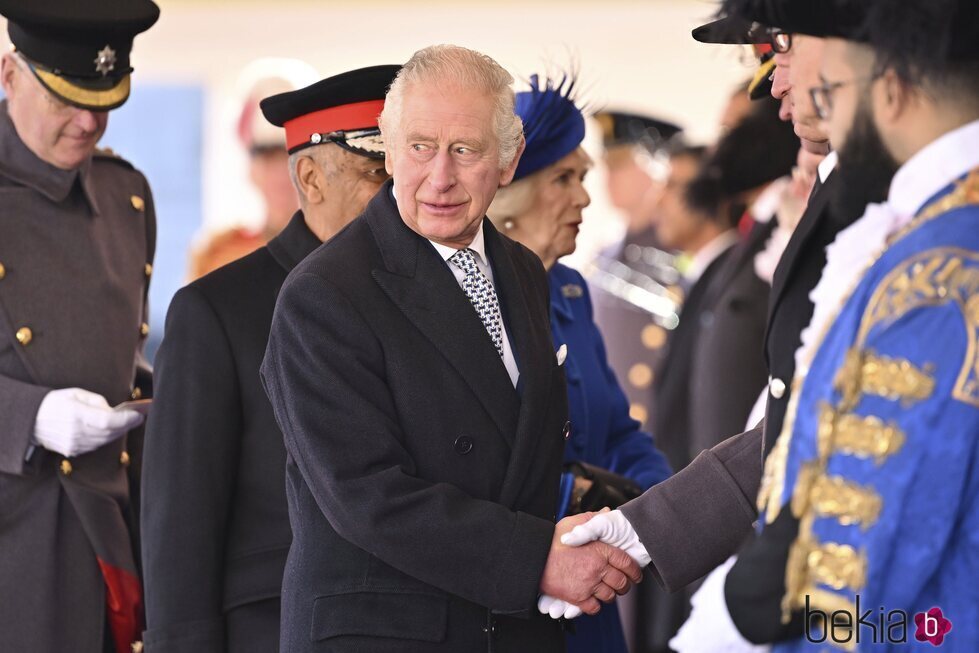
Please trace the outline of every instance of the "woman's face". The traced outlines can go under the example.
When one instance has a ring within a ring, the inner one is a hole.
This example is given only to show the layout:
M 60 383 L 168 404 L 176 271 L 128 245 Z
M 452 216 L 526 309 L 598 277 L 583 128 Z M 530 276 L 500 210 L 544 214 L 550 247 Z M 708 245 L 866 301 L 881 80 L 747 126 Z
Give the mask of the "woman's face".
M 592 160 L 582 148 L 577 149 L 551 165 L 535 173 L 536 191 L 533 201 L 524 213 L 513 218 L 513 226 L 505 234 L 519 241 L 537 254 L 549 269 L 558 258 L 574 252 L 576 239 L 582 219 L 582 210 L 590 204 L 590 198 L 583 185 L 584 177 L 592 165 Z

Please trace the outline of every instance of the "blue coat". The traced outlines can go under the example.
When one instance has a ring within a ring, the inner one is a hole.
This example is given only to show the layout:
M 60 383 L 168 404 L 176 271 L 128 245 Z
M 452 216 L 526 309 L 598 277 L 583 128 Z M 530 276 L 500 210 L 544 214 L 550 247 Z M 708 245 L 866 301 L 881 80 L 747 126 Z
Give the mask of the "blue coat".
M 567 357 L 564 364 L 568 388 L 568 398 L 571 433 L 565 448 L 565 462 L 579 460 L 605 468 L 634 480 L 644 489 L 669 477 L 671 470 L 664 456 L 655 446 L 652 436 L 640 430 L 640 424 L 630 417 L 627 399 L 607 361 L 605 345 L 593 319 L 592 304 L 586 283 L 579 272 L 557 263 L 548 274 L 550 289 L 550 322 L 555 349 L 567 345 Z M 624 653 L 626 648 L 616 606 L 611 603 L 596 617 L 584 616 L 576 620 L 576 634 L 568 637 L 568 651 L 595 653 Z M 571 489 L 571 476 L 563 475 L 559 514 L 564 515 Z

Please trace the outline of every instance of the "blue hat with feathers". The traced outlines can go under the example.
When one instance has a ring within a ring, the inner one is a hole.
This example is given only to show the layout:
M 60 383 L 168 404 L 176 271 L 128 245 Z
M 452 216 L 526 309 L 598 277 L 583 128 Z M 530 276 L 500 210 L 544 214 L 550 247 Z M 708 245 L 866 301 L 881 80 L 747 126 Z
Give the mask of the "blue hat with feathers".
M 515 99 L 515 112 L 522 120 L 526 146 L 514 175 L 514 181 L 524 178 L 556 162 L 576 149 L 585 138 L 585 119 L 581 109 L 576 106 L 572 94 L 576 80 L 567 74 L 557 83 L 547 78 L 542 88 L 538 74 L 530 77 L 530 90 L 517 93 Z

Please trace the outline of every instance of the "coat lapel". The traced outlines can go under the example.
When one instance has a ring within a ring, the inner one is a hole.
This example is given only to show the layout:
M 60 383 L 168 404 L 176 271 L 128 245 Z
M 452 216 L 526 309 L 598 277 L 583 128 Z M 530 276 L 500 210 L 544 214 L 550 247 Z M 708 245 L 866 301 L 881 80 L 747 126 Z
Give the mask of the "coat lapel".
M 384 261 L 384 267 L 374 268 L 372 275 L 383 291 L 461 376 L 493 419 L 505 440 L 512 446 L 514 439 L 514 420 L 520 409 L 520 401 L 497 351 L 476 312 L 445 262 L 428 242 L 405 225 L 392 198 L 388 182 L 370 203 L 364 216 L 373 232 Z M 516 336 L 518 356 L 521 350 Z
M 282 232 L 268 243 L 267 247 L 270 253 L 276 261 L 287 273 L 322 244 L 318 237 L 307 226 L 302 210 L 296 212 Z

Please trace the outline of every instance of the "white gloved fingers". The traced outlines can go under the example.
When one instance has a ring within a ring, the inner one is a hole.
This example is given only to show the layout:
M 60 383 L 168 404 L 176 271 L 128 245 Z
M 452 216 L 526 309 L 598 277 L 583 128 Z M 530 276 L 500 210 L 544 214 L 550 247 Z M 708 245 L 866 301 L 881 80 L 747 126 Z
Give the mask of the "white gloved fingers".
M 571 531 L 562 535 L 561 542 L 567 546 L 577 547 L 596 540 L 602 539 L 607 529 L 608 523 L 608 518 L 607 513 L 597 515 L 587 522 L 574 527 Z
M 94 408 L 99 408 L 110 409 L 108 402 L 102 395 L 79 388 L 68 388 L 70 389 L 54 392 L 66 392 L 70 398 L 79 403 Z
M 559 599 L 555 599 L 549 609 L 549 615 L 554 619 L 558 619 L 562 617 L 565 611 L 569 604 L 564 601 Z
M 578 606 L 569 604 L 563 615 L 565 619 L 573 619 L 578 617 L 582 614 L 582 610 Z
M 538 604 L 538 609 L 540 613 L 545 615 L 549 614 L 550 606 L 557 600 L 549 595 L 544 594 L 539 597 Z
M 124 433 L 142 423 L 144 417 L 139 413 L 132 410 L 122 410 L 118 411 L 108 408 L 86 406 L 81 408 L 79 412 L 80 420 L 86 431 L 95 438 L 100 438 L 106 441 Z

